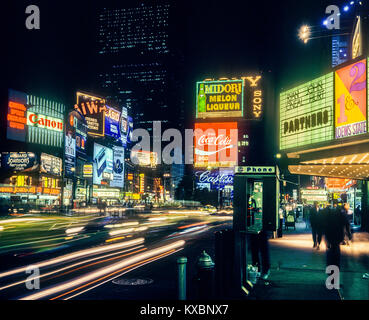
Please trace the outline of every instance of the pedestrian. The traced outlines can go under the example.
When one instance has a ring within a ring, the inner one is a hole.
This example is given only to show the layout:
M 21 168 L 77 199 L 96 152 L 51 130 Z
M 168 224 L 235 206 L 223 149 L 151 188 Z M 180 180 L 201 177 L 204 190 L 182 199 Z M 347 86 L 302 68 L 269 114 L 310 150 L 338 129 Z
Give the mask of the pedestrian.
M 324 232 L 327 248 L 327 266 L 336 265 L 339 269 L 340 265 L 340 244 L 343 242 L 346 232 L 350 240 L 352 239 L 351 229 L 345 212 L 345 208 L 339 207 L 338 208 L 335 202 L 327 212 L 325 219 L 324 228 Z
M 263 230 L 258 233 L 250 234 L 250 242 L 252 258 L 252 262 L 253 266 L 257 267 L 261 278 L 264 280 L 268 279 L 270 272 L 270 261 L 269 242 L 268 240 L 269 236 L 267 231 Z
M 355 210 L 355 221 L 354 223 L 355 225 L 359 225 L 360 227 L 361 223 L 361 207 L 362 206 L 358 205 Z
M 320 245 L 322 238 L 323 228 L 323 224 L 322 211 L 318 204 L 318 202 L 314 202 L 314 206 L 310 211 L 310 223 L 312 231 L 313 243 L 313 248 L 315 248 L 320 251 Z

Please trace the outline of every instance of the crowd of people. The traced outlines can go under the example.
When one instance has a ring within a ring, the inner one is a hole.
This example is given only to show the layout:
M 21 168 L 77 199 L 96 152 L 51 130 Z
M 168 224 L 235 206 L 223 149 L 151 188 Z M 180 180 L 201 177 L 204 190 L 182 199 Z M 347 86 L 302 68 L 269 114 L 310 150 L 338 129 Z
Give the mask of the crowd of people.
M 327 246 L 327 265 L 336 265 L 340 268 L 340 244 L 348 244 L 348 241 L 352 241 L 352 232 L 351 228 L 352 216 L 350 213 L 350 208 L 348 203 L 345 203 L 340 207 L 336 201 L 329 206 L 319 206 L 316 201 L 313 206 L 306 206 L 304 209 L 304 219 L 306 223 L 309 223 L 311 228 L 313 241 L 313 248 L 319 251 L 323 235 Z

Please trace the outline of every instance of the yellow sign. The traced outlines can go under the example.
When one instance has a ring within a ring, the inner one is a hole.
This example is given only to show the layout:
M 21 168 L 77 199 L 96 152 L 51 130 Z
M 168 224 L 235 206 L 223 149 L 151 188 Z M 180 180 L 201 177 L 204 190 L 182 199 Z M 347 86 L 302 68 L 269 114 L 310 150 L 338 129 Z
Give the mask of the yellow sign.
M 366 122 L 367 118 L 367 103 L 366 88 L 367 84 L 366 71 L 366 59 L 363 59 L 340 69 L 335 72 L 335 137 L 336 139 L 348 137 L 366 133 L 367 131 L 367 126 Z

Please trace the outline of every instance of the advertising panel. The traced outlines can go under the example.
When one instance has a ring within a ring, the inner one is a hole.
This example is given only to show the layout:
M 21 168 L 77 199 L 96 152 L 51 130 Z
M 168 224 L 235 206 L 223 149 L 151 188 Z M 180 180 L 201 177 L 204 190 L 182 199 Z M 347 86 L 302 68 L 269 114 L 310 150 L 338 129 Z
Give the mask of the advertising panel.
M 104 136 L 105 130 L 105 113 L 106 109 L 105 100 L 101 98 L 94 96 L 77 92 L 77 104 L 75 104 L 75 109 L 83 115 L 87 123 L 88 130 L 88 134 L 94 136 Z
M 279 135 L 280 141 L 280 148 L 281 150 L 299 147 L 322 142 L 333 140 L 333 107 L 334 89 L 333 72 L 289 90 L 285 91 L 280 94 L 280 131 Z
M 105 117 L 105 135 L 112 137 L 116 139 L 120 139 L 120 128 L 121 112 L 118 111 L 113 108 L 106 106 Z
M 366 90 L 367 86 L 366 69 L 366 58 L 350 65 L 337 70 L 335 73 L 335 138 L 338 139 L 362 134 L 367 132 L 367 94 Z
M 92 178 L 93 176 L 93 165 L 91 164 L 84 164 L 83 167 L 83 178 Z
M 131 158 L 134 163 L 138 163 L 139 166 L 150 167 L 156 167 L 157 163 L 157 153 L 155 152 L 146 151 L 142 150 L 132 150 L 131 153 Z
M 25 143 L 26 136 L 27 114 L 27 109 L 26 105 L 27 101 L 27 96 L 25 93 L 12 90 L 9 89 L 8 113 L 7 116 L 7 139 L 20 141 Z
M 63 132 L 63 120 L 49 116 L 29 111 L 27 111 L 27 125 L 32 127 L 44 128 L 50 130 L 54 130 L 59 132 Z
M 65 175 L 69 177 L 73 176 L 75 174 L 76 166 L 76 131 L 74 125 L 75 125 L 74 120 L 74 116 L 70 113 L 68 117 L 65 129 L 66 129 L 65 140 L 65 159 L 64 163 L 65 167 Z
M 58 176 L 61 176 L 62 170 L 62 159 L 45 153 L 41 153 L 40 170 L 41 173 L 45 173 Z
M 211 118 L 234 117 L 243 117 L 244 86 L 244 80 L 239 79 L 237 80 L 229 80 L 209 81 L 197 82 L 196 87 L 196 118 Z
M 312 203 L 316 201 L 319 202 L 326 202 L 328 199 L 328 194 L 326 190 L 320 189 L 314 189 L 316 190 L 310 189 L 301 189 L 301 198 L 303 201 L 304 202 Z
M 233 167 L 237 165 L 238 161 L 238 131 L 237 122 L 223 122 L 219 123 L 195 123 L 194 140 L 194 167 Z
M 128 116 L 127 108 L 123 107 L 122 110 L 120 121 L 120 127 L 119 125 L 120 133 L 120 138 L 122 142 L 122 144 L 125 148 L 127 146 L 127 142 L 129 142 L 129 138 L 130 128 L 129 118 L 130 118 L 132 122 L 132 118 Z
M 7 138 L 13 140 L 24 142 L 40 144 L 63 148 L 64 133 L 63 135 L 64 127 L 63 115 L 65 108 L 63 104 L 48 100 L 47 99 L 12 90 L 9 90 L 9 95 L 7 121 Z
M 85 119 L 81 113 L 75 110 L 72 110 L 68 115 L 66 126 L 66 131 L 71 131 L 73 136 L 75 140 L 75 149 L 76 157 L 79 156 L 83 158 L 87 157 L 86 156 L 86 151 L 87 133 L 88 127 L 87 129 L 87 124 Z
M 116 187 L 123 188 L 124 184 L 124 148 L 122 147 L 113 147 L 113 157 L 114 161 L 113 172 L 113 179 L 110 184 L 111 187 Z
M 93 171 L 93 183 L 99 185 L 109 185 L 113 178 L 113 149 L 109 148 L 96 143 L 94 143 Z
M 222 189 L 227 185 L 233 185 L 234 172 L 233 169 L 221 169 L 217 170 L 204 170 L 196 171 L 195 173 L 197 186 L 204 187 L 211 189 Z
M 1 169 L 20 172 L 21 171 L 26 172 L 36 170 L 38 167 L 38 163 L 37 158 L 35 154 L 31 152 L 2 152 L 0 155 L 0 165 Z

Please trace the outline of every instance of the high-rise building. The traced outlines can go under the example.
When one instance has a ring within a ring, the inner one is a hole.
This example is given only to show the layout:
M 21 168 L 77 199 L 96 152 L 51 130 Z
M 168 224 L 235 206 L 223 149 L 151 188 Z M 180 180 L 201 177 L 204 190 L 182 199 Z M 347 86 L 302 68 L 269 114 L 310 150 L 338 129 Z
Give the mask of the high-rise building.
M 182 128 L 184 115 L 183 106 L 183 100 L 178 94 L 181 90 L 181 82 L 178 77 L 181 70 L 180 61 L 184 61 L 179 55 L 177 48 L 173 48 L 171 39 L 173 20 L 172 14 L 173 10 L 173 4 L 167 1 L 136 1 L 132 4 L 123 3 L 119 7 L 109 8 L 103 8 L 99 11 L 97 36 L 98 40 L 98 59 L 99 63 L 98 82 L 103 94 L 110 100 L 128 108 L 129 112 L 133 117 L 135 127 L 146 128 L 151 131 L 153 121 L 162 121 L 162 127 Z

